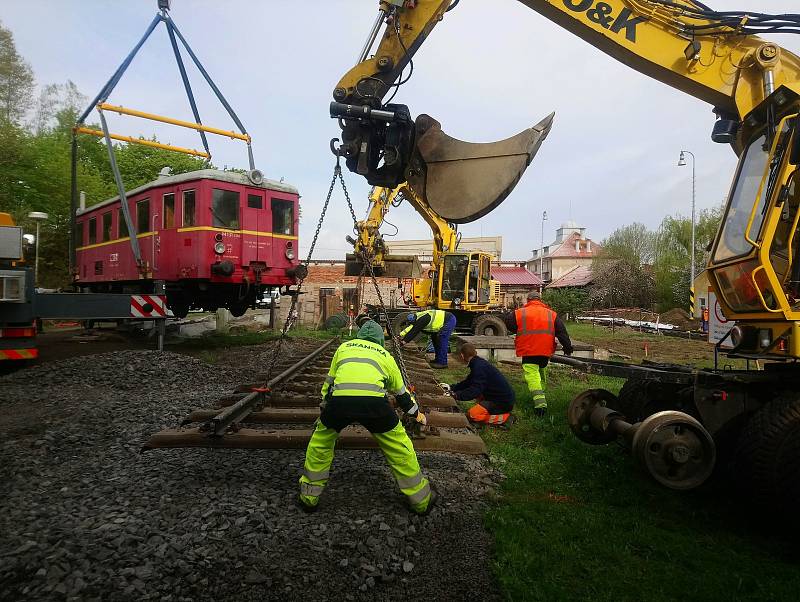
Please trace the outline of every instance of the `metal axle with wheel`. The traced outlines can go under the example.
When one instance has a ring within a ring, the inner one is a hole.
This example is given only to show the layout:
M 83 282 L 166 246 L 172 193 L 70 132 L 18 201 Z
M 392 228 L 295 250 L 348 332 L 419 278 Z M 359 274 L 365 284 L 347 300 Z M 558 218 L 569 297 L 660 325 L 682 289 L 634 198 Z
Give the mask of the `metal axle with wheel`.
M 617 399 L 611 392 L 601 389 L 591 389 L 582 393 L 571 402 L 568 411 L 568 422 L 574 434 L 583 442 L 594 445 L 607 444 L 619 439 L 629 448 L 640 466 L 657 481 L 668 488 L 679 490 L 693 489 L 703 484 L 712 475 L 716 460 L 716 448 L 713 438 L 695 418 L 683 412 L 669 410 L 655 413 L 635 424 L 628 422 L 623 415 L 609 407 Z

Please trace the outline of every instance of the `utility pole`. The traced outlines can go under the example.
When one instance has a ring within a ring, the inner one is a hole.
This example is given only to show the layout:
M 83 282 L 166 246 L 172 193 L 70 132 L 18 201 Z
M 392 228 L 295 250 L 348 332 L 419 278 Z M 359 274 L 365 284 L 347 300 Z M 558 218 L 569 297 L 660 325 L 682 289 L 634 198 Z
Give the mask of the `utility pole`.
M 542 217 L 541 230 L 541 237 L 540 260 L 540 278 L 542 281 L 542 289 L 544 285 L 543 261 L 544 255 L 544 243 L 543 245 L 544 237 L 544 225 L 547 220 L 547 212 L 543 211 Z
M 695 293 L 694 289 L 695 271 L 695 228 L 696 214 L 695 210 L 696 206 L 696 184 L 695 157 L 693 153 L 689 151 L 682 150 L 679 157 L 678 166 L 686 166 L 685 154 L 691 155 L 692 161 L 692 194 L 691 217 L 691 225 L 690 274 L 690 316 L 694 319 L 695 309 Z
M 38 270 L 39 262 L 40 230 L 40 226 L 41 222 L 46 220 L 50 217 L 47 213 L 41 212 L 30 212 L 27 217 L 36 221 L 35 257 L 34 272 L 34 279 L 35 287 L 38 287 L 39 283 L 39 268 Z

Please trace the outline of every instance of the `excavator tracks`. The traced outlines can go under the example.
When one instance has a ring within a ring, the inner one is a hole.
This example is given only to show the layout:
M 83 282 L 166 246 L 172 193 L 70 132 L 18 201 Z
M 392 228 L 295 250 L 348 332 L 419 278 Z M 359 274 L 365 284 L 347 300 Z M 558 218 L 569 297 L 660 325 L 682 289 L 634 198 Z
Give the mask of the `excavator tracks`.
M 151 436 L 142 449 L 205 447 L 211 448 L 258 449 L 305 449 L 319 414 L 320 391 L 339 340 L 333 339 L 310 349 L 306 347 L 287 357 L 279 357 L 272 372 L 278 374 L 264 386 L 266 375 L 255 383 L 243 384 L 217 401 L 214 408 L 193 410 L 179 427 L 165 430 Z M 483 440 L 473 431 L 466 417 L 452 398 L 445 395 L 421 351 L 406 348 L 403 353 L 410 384 L 414 386 L 417 400 L 428 420 L 428 426 L 411 434 L 416 451 L 446 452 L 477 455 L 488 453 Z M 377 443 L 365 429 L 354 425 L 343 430 L 337 443 L 339 449 L 377 449 Z

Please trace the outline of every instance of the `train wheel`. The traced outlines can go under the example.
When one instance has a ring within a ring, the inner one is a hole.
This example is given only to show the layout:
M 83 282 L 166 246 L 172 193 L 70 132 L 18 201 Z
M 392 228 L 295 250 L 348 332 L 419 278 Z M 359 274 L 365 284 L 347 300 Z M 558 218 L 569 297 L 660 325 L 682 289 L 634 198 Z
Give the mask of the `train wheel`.
M 231 301 L 228 305 L 228 309 L 234 317 L 240 317 L 245 314 L 250 305 L 248 298 L 242 300 L 238 300 Z
M 168 299 L 168 305 L 174 316 L 179 319 L 183 319 L 189 314 L 190 304 L 188 300 L 184 295 Z
M 745 490 L 758 502 L 772 506 L 777 502 L 783 507 L 788 508 L 800 503 L 800 396 L 796 393 L 785 392 L 779 395 L 753 415 L 741 433 L 735 456 L 735 469 Z

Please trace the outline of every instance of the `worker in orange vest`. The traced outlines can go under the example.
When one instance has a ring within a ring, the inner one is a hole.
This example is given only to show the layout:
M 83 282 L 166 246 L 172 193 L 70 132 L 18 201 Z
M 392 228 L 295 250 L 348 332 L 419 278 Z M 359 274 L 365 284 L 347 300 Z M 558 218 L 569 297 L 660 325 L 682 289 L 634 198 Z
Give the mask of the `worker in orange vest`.
M 534 412 L 537 416 L 544 416 L 547 411 L 547 402 L 545 393 L 546 379 L 546 368 L 556 349 L 556 337 L 561 344 L 565 355 L 572 355 L 573 347 L 564 323 L 552 309 L 542 302 L 539 290 L 528 293 L 526 305 L 507 315 L 505 321 L 510 331 L 516 333 L 515 344 L 516 355 L 522 358 L 522 366 L 525 379 L 533 400 Z
M 702 310 L 701 319 L 701 328 L 704 333 L 708 332 L 709 326 L 709 311 L 708 306 L 704 306 Z

